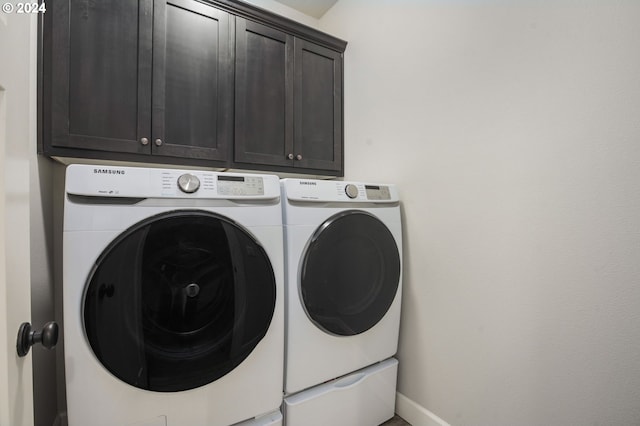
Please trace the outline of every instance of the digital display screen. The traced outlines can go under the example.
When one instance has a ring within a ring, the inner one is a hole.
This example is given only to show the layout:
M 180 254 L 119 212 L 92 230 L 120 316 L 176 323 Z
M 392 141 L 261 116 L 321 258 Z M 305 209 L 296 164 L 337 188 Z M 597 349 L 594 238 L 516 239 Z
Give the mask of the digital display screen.
M 389 188 L 388 186 L 369 185 L 365 185 L 367 199 L 372 200 L 390 200 L 391 198 Z
M 246 179 L 242 176 L 226 176 L 218 175 L 218 181 L 240 182 L 244 182 L 245 180 Z

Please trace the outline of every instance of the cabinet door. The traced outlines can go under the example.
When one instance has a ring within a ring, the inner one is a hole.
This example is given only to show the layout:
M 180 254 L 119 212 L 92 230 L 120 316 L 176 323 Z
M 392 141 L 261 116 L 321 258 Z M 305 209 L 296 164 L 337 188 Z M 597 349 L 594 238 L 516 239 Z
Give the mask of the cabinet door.
M 236 52 L 235 57 L 236 79 L 235 146 L 234 161 L 255 164 L 292 166 L 293 161 L 289 156 L 293 151 L 293 36 L 239 17 L 236 20 Z
M 233 106 L 233 81 L 228 13 L 194 0 L 156 0 L 154 9 L 153 60 L 153 81 L 152 154 L 157 155 L 199 159 L 227 161 L 232 134 Z
M 51 94 L 53 101 L 51 107 L 51 146 L 58 147 L 134 153 L 149 153 L 149 145 L 141 144 L 140 139 L 150 135 L 151 94 L 151 62 L 152 0 L 127 1 L 115 0 L 96 0 L 88 1 L 68 0 L 50 2 L 46 19 L 53 19 L 51 38 L 52 55 Z
M 295 95 L 294 106 L 295 123 L 294 144 L 295 166 L 314 169 L 341 171 L 343 162 L 342 157 L 343 144 L 342 135 L 342 57 L 341 53 L 319 46 L 307 41 L 295 38 L 295 80 L 294 91 Z

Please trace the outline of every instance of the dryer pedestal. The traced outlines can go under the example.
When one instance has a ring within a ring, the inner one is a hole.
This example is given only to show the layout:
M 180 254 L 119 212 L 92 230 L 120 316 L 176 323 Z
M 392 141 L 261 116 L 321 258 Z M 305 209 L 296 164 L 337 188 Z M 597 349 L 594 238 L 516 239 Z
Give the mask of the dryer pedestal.
M 329 425 L 352 426 L 377 426 L 393 417 L 395 409 L 396 384 L 398 360 L 391 358 L 337 379 L 287 397 L 284 402 L 285 421 L 287 426 L 324 426 Z

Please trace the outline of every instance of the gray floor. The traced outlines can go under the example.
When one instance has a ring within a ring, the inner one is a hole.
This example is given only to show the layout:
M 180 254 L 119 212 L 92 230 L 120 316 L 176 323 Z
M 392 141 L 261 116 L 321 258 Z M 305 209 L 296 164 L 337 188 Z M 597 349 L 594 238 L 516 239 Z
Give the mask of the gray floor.
M 396 415 L 394 417 L 381 425 L 379 426 L 411 426 L 410 424 L 400 417 Z

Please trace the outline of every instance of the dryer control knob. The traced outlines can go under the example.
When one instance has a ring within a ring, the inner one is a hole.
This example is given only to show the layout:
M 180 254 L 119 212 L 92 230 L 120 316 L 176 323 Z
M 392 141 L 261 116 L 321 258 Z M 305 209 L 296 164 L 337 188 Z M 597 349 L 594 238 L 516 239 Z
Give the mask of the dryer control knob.
M 186 193 L 194 193 L 199 189 L 200 185 L 200 181 L 197 176 L 189 173 L 185 173 L 179 177 L 177 182 L 180 190 Z
M 356 185 L 352 184 L 347 184 L 345 188 L 345 192 L 348 197 L 352 199 L 356 198 L 358 195 L 358 189 Z

